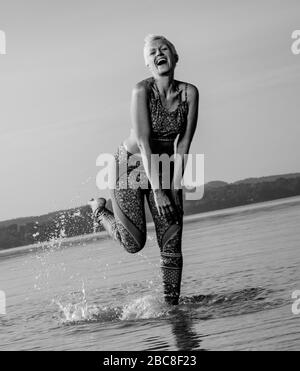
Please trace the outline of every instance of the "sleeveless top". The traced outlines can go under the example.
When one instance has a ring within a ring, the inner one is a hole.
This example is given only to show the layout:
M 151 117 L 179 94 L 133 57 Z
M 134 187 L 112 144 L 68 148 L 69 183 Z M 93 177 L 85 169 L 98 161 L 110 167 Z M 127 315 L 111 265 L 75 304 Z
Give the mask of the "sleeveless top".
M 165 107 L 163 105 L 161 100 L 159 91 L 154 79 L 153 77 L 147 80 L 149 86 L 149 100 L 152 131 L 151 139 L 158 141 L 170 142 L 174 142 L 178 134 L 183 134 L 186 128 L 188 108 L 187 97 L 187 84 L 185 84 L 185 98 L 186 99 L 182 100 L 182 95 L 177 86 L 176 89 L 178 93 L 179 97 L 179 102 L 177 107 L 174 111 L 170 111 Z

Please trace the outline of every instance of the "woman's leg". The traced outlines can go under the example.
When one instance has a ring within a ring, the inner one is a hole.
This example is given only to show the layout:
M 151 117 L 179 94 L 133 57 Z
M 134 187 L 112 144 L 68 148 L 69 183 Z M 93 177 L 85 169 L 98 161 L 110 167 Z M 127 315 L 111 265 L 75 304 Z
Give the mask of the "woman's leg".
M 97 222 L 101 223 L 113 239 L 118 242 L 130 253 L 135 253 L 141 250 L 144 246 L 146 242 L 146 225 L 144 203 L 144 198 L 145 192 L 140 188 L 133 189 L 135 188 L 124 187 L 124 181 L 127 181 L 128 175 L 132 169 L 128 169 L 128 173 L 124 175 L 120 176 L 119 171 L 120 165 L 124 167 L 124 162 L 128 160 L 128 154 L 123 146 L 120 146 L 116 155 L 115 154 L 116 166 L 111 168 L 111 172 L 114 172 L 113 176 L 116 176 L 115 188 L 110 190 L 111 202 L 112 200 L 113 213 L 104 207 L 96 215 Z
M 174 220 L 169 220 L 164 216 L 159 215 L 155 204 L 153 191 L 151 189 L 147 194 L 147 199 L 149 206 L 155 225 L 156 233 L 161 255 L 161 267 L 163 280 L 165 301 L 169 304 L 177 305 L 179 300 L 183 265 L 182 248 L 182 239 L 183 219 L 181 217 L 177 225 Z M 181 203 L 182 201 L 182 192 L 181 194 Z

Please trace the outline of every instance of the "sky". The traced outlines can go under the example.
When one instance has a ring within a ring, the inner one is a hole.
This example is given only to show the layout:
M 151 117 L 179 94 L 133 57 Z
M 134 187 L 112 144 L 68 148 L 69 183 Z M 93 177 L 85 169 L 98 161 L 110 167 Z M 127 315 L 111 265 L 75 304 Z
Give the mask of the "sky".
M 175 45 L 180 57 L 174 78 L 192 83 L 198 87 L 200 95 L 199 121 L 190 152 L 205 154 L 205 181 L 220 180 L 230 182 L 245 178 L 300 172 L 299 120 L 300 116 L 299 94 L 300 90 L 300 56 L 291 52 L 293 30 L 300 30 L 300 1 L 259 0 L 249 1 L 227 0 L 172 0 L 156 1 L 134 0 L 105 2 L 92 0 L 45 0 L 9 1 L 0 0 L 0 29 L 6 34 L 6 55 L 0 55 L 0 220 L 44 214 L 52 211 L 84 205 L 91 197 L 104 195 L 96 186 L 96 177 L 99 170 L 96 166 L 96 160 L 100 153 L 114 153 L 119 145 L 130 133 L 130 101 L 132 88 L 139 81 L 149 77 L 149 72 L 143 64 L 143 39 L 149 33 L 166 35 Z

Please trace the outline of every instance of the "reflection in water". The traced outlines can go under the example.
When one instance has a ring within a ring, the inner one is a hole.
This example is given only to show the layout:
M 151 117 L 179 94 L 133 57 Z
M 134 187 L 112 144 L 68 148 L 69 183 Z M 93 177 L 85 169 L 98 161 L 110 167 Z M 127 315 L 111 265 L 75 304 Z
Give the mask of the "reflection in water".
M 183 311 L 178 308 L 174 312 L 174 316 L 170 317 L 168 321 L 172 326 L 172 332 L 175 336 L 176 345 L 179 351 L 185 351 L 200 350 L 200 345 L 202 341 L 200 335 L 193 331 L 192 326 L 193 325 L 192 320 L 189 314 L 185 311 Z
M 156 335 L 158 336 L 151 336 L 146 338 L 145 341 L 150 346 L 145 350 L 148 351 L 165 351 L 170 350 L 170 346 L 168 343 L 168 341 L 162 339 L 160 335 Z

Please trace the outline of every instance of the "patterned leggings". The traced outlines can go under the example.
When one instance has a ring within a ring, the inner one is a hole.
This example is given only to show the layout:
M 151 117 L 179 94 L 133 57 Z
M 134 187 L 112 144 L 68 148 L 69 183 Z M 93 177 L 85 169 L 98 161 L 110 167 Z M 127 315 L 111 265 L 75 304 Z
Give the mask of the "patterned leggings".
M 148 180 L 148 187 L 130 187 L 131 180 L 129 176 L 138 167 L 141 175 L 144 171 L 140 163 L 133 166 L 128 166 L 126 172 L 126 177 L 120 175 L 116 177 L 115 189 L 110 189 L 113 211 L 113 213 L 105 208 L 97 217 L 97 221 L 101 223 L 109 233 L 114 240 L 115 240 L 130 253 L 136 253 L 143 249 L 146 242 L 146 234 L 147 236 L 144 201 L 145 195 L 153 218 L 155 226 L 156 234 L 161 256 L 161 266 L 164 288 L 165 301 L 169 304 L 178 304 L 181 282 L 183 262 L 181 245 L 183 221 L 182 216 L 178 223 L 163 216 L 160 216 L 155 204 L 153 191 Z M 126 151 L 125 147 L 122 144 L 115 155 L 116 166 L 113 170 L 114 172 L 127 162 L 132 154 Z M 170 190 L 166 190 L 166 191 L 172 201 Z M 124 184 L 127 180 L 127 189 L 124 189 Z M 180 194 L 182 203 L 182 192 Z

